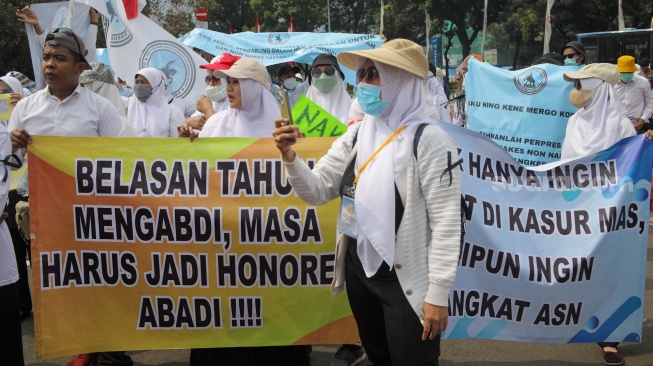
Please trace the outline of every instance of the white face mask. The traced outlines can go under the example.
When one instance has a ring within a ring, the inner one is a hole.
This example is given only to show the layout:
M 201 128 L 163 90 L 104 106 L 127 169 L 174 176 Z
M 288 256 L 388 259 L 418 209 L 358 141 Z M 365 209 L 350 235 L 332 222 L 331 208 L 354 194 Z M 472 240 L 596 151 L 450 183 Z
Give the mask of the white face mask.
M 208 98 L 212 101 L 217 103 L 225 99 L 226 97 L 226 89 L 223 85 L 215 86 L 208 85 L 205 90 L 205 93 Z
M 296 86 L 296 80 L 293 78 L 287 78 L 283 83 L 283 87 L 288 90 L 291 90 L 295 88 Z

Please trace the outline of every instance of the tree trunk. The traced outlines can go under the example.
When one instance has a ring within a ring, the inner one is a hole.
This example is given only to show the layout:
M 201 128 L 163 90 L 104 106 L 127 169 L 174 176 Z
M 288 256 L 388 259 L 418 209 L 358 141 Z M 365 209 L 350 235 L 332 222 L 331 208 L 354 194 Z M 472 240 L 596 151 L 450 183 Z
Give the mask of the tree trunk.
M 513 57 L 512 68 L 513 70 L 517 70 L 517 65 L 519 57 L 519 52 L 521 44 L 522 43 L 521 38 L 517 41 L 515 48 L 515 52 Z

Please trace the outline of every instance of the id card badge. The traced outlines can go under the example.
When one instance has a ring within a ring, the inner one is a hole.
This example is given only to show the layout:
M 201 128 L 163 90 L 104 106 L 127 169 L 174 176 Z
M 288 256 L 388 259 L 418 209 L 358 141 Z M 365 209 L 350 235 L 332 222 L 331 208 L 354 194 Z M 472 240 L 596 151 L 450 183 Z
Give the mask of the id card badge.
M 356 218 L 355 209 L 355 202 L 353 198 L 343 195 L 342 199 L 342 203 L 340 219 L 339 226 L 342 233 L 354 239 L 357 239 L 358 227 L 358 223 Z

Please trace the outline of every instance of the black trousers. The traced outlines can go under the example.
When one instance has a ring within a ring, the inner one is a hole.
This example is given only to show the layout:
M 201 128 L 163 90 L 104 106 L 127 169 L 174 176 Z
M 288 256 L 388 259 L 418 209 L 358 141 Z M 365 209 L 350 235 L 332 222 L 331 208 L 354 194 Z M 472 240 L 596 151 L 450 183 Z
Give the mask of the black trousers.
M 6 222 L 10 232 L 14 248 L 19 276 L 18 288 L 20 301 L 20 311 L 25 314 L 32 313 L 32 302 L 28 278 L 28 271 L 26 261 L 29 257 L 29 242 L 25 242 L 19 232 L 15 217 L 15 205 L 20 201 L 26 201 L 27 199 L 18 195 L 14 189 L 9 192 L 9 203 L 7 207 L 8 216 Z
M 24 366 L 22 338 L 22 334 L 19 305 L 18 287 L 17 282 L 9 285 L 0 286 L 0 356 L 2 365 L 13 366 Z
M 351 309 L 357 323 L 363 346 L 368 356 L 369 364 L 380 366 L 437 366 L 440 353 L 440 338 L 439 334 L 434 340 L 422 340 L 423 327 L 419 318 L 404 295 L 395 273 L 384 263 L 379 271 L 372 278 L 367 278 L 359 265 L 360 261 L 355 252 L 355 244 L 353 250 L 349 250 L 346 265 L 346 287 Z

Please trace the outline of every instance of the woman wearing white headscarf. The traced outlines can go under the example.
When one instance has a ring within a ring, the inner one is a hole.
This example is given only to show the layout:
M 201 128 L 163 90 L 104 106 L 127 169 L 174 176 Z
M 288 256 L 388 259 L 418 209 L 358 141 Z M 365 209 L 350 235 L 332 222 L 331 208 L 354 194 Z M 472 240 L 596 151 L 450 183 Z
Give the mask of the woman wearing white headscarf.
M 415 132 L 420 125 L 427 123 L 424 84 L 429 65 L 422 48 L 413 42 L 396 38 L 373 50 L 343 52 L 337 57 L 341 64 L 357 71 L 357 98 L 365 114 L 362 122 L 350 126 L 312 170 L 298 157 L 292 146 L 299 135 L 296 126 L 286 124 L 286 119 L 277 119 L 273 135 L 285 165 L 288 178 L 297 196 L 312 204 L 323 204 L 341 195 L 343 201 L 332 290 L 334 294 L 342 292 L 345 282 L 352 312 L 356 320 L 363 345 L 372 363 L 382 365 L 437 365 L 439 354 L 439 334 L 446 328 L 448 316 L 448 294 L 455 280 L 461 233 L 460 210 L 460 172 L 449 164 L 458 160 L 457 150 L 449 136 L 435 125 L 427 125 L 417 146 L 417 155 L 413 153 Z
M 308 98 L 344 124 L 348 124 L 349 120 L 349 113 L 352 102 L 352 98 L 347 91 L 344 81 L 344 74 L 340 69 L 336 57 L 330 54 L 322 54 L 316 57 L 309 70 L 308 77 L 308 87 L 305 94 Z
M 222 69 L 214 71 L 217 76 L 227 80 L 226 90 L 230 108 L 215 114 L 208 119 L 200 132 L 198 137 L 269 137 L 274 129 L 273 120 L 281 115 L 279 107 L 275 98 L 269 91 L 270 85 L 267 71 L 264 65 L 254 58 L 239 58 L 227 69 Z M 310 362 L 310 346 L 280 346 L 278 347 L 248 347 L 207 349 L 191 349 L 190 366 L 219 365 L 262 366 L 308 366 Z M 179 132 L 179 137 L 197 137 L 196 133 L 191 126 L 185 123 Z
M 570 117 L 566 130 L 566 134 L 562 146 L 561 156 L 563 160 L 592 154 L 608 148 L 623 138 L 636 135 L 632 122 L 622 114 L 619 97 L 613 87 L 620 78 L 620 74 L 614 65 L 605 63 L 594 63 L 586 66 L 576 72 L 564 72 L 564 80 L 574 83 L 574 88 L 570 93 L 570 100 L 573 105 L 580 109 Z
M 24 97 L 24 93 L 23 88 L 20 82 L 17 78 L 9 76 L 2 76 L 0 79 L 0 94 L 9 94 L 9 100 L 11 105 L 15 107 L 18 102 Z M 0 124 L 1 122 L 6 128 L 9 124 L 9 120 L 0 120 Z
M 226 90 L 229 108 L 215 114 L 208 119 L 199 133 L 199 137 L 269 137 L 274 129 L 273 119 L 279 117 L 281 113 L 277 101 L 269 91 L 269 84 L 267 71 L 264 65 L 257 60 L 250 58 L 240 58 L 227 70 L 217 70 L 213 72 L 218 76 L 227 80 Z M 183 137 L 196 134 L 185 123 L 179 135 Z
M 184 117 L 180 110 L 169 105 L 166 96 L 166 90 L 165 75 L 160 70 L 153 68 L 144 68 L 135 75 L 134 96 L 127 98 L 127 116 L 129 120 L 133 125 L 136 131 L 137 136 L 142 137 L 176 137 L 178 128 L 184 122 Z
M 443 81 L 436 75 L 431 71 L 429 71 L 426 81 L 426 91 L 430 98 L 433 102 L 435 108 L 438 112 L 438 119 L 447 122 L 451 122 L 451 119 L 449 107 L 449 102 L 444 91 L 443 86 Z
M 606 63 L 595 63 L 583 67 L 578 72 L 567 72 L 563 75 L 565 80 L 574 83 L 574 88 L 569 94 L 570 101 L 574 106 L 580 109 L 570 117 L 566 130 L 566 134 L 562 146 L 561 159 L 565 160 L 597 153 L 608 148 L 621 139 L 636 135 L 636 131 L 631 121 L 624 116 L 620 104 L 620 99 L 613 87 L 620 79 L 620 73 L 614 65 Z M 613 342 L 607 343 L 599 342 L 598 344 L 602 349 L 602 357 L 607 365 L 619 365 L 623 363 L 623 357 L 617 347 L 619 343 Z M 647 133 L 649 140 L 651 135 Z

